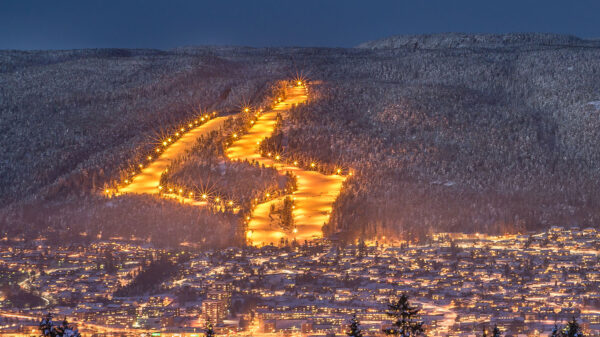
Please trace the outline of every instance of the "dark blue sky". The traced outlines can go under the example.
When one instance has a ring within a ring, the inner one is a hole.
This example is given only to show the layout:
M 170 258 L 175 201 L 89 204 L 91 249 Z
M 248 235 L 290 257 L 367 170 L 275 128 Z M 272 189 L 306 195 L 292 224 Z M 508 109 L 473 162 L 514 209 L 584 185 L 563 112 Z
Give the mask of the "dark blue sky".
M 417 0 L 408 1 L 346 0 L 306 0 L 284 1 L 256 0 L 236 1 L 228 0 L 194 1 L 164 0 L 127 1 L 47 0 L 38 1 L 20 0 L 1 0 L 0 5 L 0 49 L 60 49 L 106 47 L 142 47 L 166 49 L 178 46 L 215 44 L 223 45 L 274 46 L 334 46 L 351 47 L 361 42 L 398 34 L 413 34 L 447 32 L 469 32 L 492 33 L 515 32 L 546 32 L 572 34 L 582 37 L 600 37 L 600 0 L 543 0 L 539 1 L 521 0 Z

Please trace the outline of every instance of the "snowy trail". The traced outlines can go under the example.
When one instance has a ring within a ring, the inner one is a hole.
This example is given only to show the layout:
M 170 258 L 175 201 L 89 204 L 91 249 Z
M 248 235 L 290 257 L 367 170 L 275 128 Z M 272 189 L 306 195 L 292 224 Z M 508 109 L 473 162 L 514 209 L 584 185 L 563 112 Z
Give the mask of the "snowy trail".
M 271 223 L 269 216 L 271 204 L 281 202 L 284 197 L 259 204 L 254 210 L 248 224 L 247 238 L 250 243 L 258 246 L 272 243 L 278 244 L 282 238 L 290 240 L 295 239 L 299 241 L 310 240 L 322 237 L 322 226 L 329 220 L 333 203 L 339 194 L 345 177 L 341 175 L 326 175 L 316 171 L 306 170 L 269 158 L 261 157 L 258 151 L 258 143 L 273 133 L 276 123 L 277 113 L 287 111 L 292 105 L 305 102 L 307 98 L 306 87 L 298 86 L 289 90 L 286 99 L 276 105 L 272 110 L 264 112 L 246 134 L 232 144 L 227 150 L 227 156 L 232 160 L 254 160 L 268 167 L 274 167 L 281 173 L 292 172 L 297 178 L 297 190 L 293 194 L 295 208 L 293 212 L 295 230 L 288 232 Z

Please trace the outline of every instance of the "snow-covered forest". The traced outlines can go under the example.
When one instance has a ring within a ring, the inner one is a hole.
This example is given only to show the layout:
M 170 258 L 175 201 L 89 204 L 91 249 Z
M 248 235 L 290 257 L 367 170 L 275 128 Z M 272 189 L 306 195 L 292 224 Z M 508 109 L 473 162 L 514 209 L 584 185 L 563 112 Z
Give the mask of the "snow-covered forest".
M 245 104 L 258 104 L 269 92 L 271 83 L 301 73 L 311 81 L 309 103 L 295 108 L 282 125 L 281 146 L 287 153 L 353 169 L 357 175 L 348 180 L 334 208 L 332 220 L 325 229 L 327 233 L 342 232 L 351 236 L 408 235 L 412 237 L 436 230 L 483 231 L 503 232 L 554 225 L 597 226 L 600 222 L 600 105 L 600 47 L 596 44 L 578 40 L 531 35 L 524 38 L 485 40 L 446 36 L 442 43 L 418 38 L 374 43 L 351 49 L 198 47 L 165 51 L 147 50 L 0 51 L 0 206 L 1 231 L 12 234 L 27 233 L 30 238 L 40 231 L 105 233 L 154 237 L 161 229 L 174 228 L 172 243 L 197 236 L 216 245 L 239 242 L 233 216 L 204 213 L 176 203 L 126 196 L 110 201 L 92 196 L 153 145 L 157 135 L 184 120 L 196 108 L 216 110 L 223 114 L 238 110 Z M 211 172 L 219 163 L 199 158 L 194 160 L 202 165 L 192 168 L 185 162 L 179 180 L 188 181 L 191 173 Z M 253 194 L 255 186 L 242 193 L 235 188 L 230 193 Z M 255 176 L 252 168 L 236 170 Z M 188 226 L 185 219 L 193 219 L 198 225 Z M 161 211 L 150 210 L 158 203 Z

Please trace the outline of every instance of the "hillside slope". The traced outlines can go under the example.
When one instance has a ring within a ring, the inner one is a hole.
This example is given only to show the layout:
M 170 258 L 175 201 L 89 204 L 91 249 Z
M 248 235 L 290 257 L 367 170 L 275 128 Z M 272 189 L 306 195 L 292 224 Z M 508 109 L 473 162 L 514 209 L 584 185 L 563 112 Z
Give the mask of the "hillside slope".
M 295 108 L 277 136 L 277 150 L 319 162 L 353 169 L 358 174 L 349 180 L 335 205 L 328 233 L 341 232 L 353 236 L 379 237 L 383 235 L 420 236 L 429 231 L 442 230 L 503 232 L 558 225 L 598 226 L 600 220 L 600 49 L 594 41 L 547 35 L 525 35 L 504 43 L 500 37 L 482 39 L 477 36 L 458 36 L 476 42 L 463 49 L 453 36 L 423 37 L 410 38 L 425 47 L 380 48 L 368 43 L 365 48 L 188 48 L 169 51 L 131 50 L 99 50 L 48 52 L 1 51 L 0 83 L 0 145 L 5 151 L 0 168 L 0 195 L 6 208 L 3 229 L 29 223 L 17 205 L 55 203 L 67 204 L 74 198 L 87 194 L 115 174 L 163 128 L 175 123 L 197 106 L 226 111 L 239 108 L 242 101 L 258 100 L 272 81 L 301 73 L 312 81 L 308 104 Z M 60 226 L 71 229 L 75 225 L 65 214 L 60 221 L 40 214 L 32 228 Z

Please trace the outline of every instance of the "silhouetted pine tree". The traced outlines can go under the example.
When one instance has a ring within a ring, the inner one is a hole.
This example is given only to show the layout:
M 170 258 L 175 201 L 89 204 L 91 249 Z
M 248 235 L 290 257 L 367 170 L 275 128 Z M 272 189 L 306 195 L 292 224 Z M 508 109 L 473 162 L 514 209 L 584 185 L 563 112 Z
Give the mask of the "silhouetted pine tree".
M 499 337 L 501 336 L 501 332 L 499 328 L 498 329 L 497 325 L 494 325 L 494 327 L 492 331 L 492 337 Z
M 81 336 L 78 330 L 69 325 L 66 319 L 66 317 L 60 325 L 54 325 L 51 314 L 47 314 L 42 320 L 39 325 L 39 329 L 41 332 L 43 337 L 81 337 Z
M 395 320 L 392 328 L 384 329 L 383 331 L 386 335 L 403 336 L 401 337 L 417 336 L 424 333 L 423 322 L 418 322 L 418 314 L 419 310 L 409 305 L 408 297 L 404 294 L 402 294 L 398 301 L 389 305 L 389 310 L 386 314 Z
M 551 334 L 551 337 L 559 337 L 560 335 L 560 330 L 557 324 L 555 324 Z
M 207 325 L 205 333 L 205 337 L 214 337 L 215 333 L 214 332 L 213 326 L 210 322 L 207 322 Z
M 360 323 L 356 317 L 356 314 L 353 314 L 352 318 L 351 318 L 349 326 L 349 330 L 347 333 L 348 336 L 353 337 L 363 337 L 363 335 L 362 331 L 360 327 Z
M 561 332 L 561 335 L 565 337 L 583 337 L 583 335 L 581 331 L 581 328 L 574 316 L 571 321 L 570 320 Z

